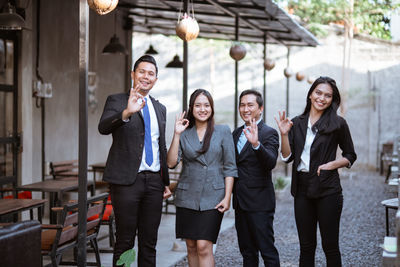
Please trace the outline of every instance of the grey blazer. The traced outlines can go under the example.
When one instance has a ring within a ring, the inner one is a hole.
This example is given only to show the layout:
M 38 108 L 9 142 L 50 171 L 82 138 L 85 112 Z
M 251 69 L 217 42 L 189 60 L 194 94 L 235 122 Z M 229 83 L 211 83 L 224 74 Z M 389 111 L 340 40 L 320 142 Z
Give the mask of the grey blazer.
M 225 197 L 225 177 L 238 177 L 235 159 L 235 149 L 232 136 L 229 127 L 225 125 L 215 125 L 214 131 L 210 143 L 210 147 L 206 153 L 200 154 L 195 151 L 201 150 L 202 144 L 199 140 L 195 126 L 184 131 L 181 135 L 178 156 L 178 163 L 182 158 L 182 170 L 175 193 L 175 206 L 182 207 L 200 211 L 213 209 Z

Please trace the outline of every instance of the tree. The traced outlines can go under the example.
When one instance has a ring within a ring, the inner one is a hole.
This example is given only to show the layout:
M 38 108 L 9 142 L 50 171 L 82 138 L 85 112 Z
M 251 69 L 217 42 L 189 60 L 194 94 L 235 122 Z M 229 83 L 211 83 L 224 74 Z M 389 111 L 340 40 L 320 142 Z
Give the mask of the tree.
M 353 5 L 349 0 L 290 0 L 286 1 L 282 0 L 276 0 L 281 6 L 286 4 L 289 12 L 299 17 L 307 29 L 317 36 L 323 36 L 327 32 L 320 26 L 332 23 L 340 24 L 348 27 L 349 22 L 353 20 L 353 29 L 355 33 L 364 33 L 378 38 L 390 40 L 391 38 L 389 27 L 390 27 L 390 15 L 393 10 L 400 7 L 399 3 L 395 4 L 390 0 L 355 0 Z
M 345 116 L 347 109 L 347 98 L 350 76 L 352 44 L 353 34 L 358 32 L 368 34 L 378 38 L 390 40 L 391 36 L 389 28 L 390 26 L 390 14 L 392 10 L 400 7 L 400 3 L 395 4 L 390 0 L 324 0 L 290 0 L 286 1 L 282 0 L 277 0 L 281 5 L 286 3 L 289 13 L 298 16 L 307 29 L 317 36 L 322 37 L 328 33 L 322 26 L 332 23 L 340 24 L 344 26 L 343 58 L 342 69 L 342 80 L 341 84 L 342 98 L 340 110 L 341 115 Z

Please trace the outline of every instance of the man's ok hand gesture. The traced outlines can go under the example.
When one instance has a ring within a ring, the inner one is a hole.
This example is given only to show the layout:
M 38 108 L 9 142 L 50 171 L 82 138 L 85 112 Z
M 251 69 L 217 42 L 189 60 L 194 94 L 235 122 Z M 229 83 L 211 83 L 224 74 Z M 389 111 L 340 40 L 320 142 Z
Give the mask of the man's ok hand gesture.
M 251 143 L 253 147 L 257 147 L 259 145 L 258 136 L 258 126 L 257 126 L 255 118 L 254 117 L 251 121 L 250 126 L 245 127 L 243 130 L 244 133 L 249 143 Z
M 139 84 L 134 87 L 136 88 L 131 88 L 129 97 L 126 109 L 124 110 L 122 114 L 122 118 L 123 120 L 127 120 L 131 115 L 139 111 L 144 107 L 145 103 L 144 97 L 138 93 L 140 89 L 140 84 Z

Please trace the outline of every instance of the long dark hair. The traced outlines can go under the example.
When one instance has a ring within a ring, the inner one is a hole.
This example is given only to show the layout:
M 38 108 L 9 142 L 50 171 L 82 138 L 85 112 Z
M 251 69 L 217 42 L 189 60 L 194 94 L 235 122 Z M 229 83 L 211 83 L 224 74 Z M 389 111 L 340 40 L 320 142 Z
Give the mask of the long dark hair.
M 337 111 L 340 105 L 341 99 L 339 91 L 336 84 L 336 80 L 326 76 L 322 76 L 315 80 L 308 92 L 307 97 L 307 103 L 302 115 L 309 115 L 311 108 L 311 101 L 310 97 L 316 87 L 320 84 L 327 84 L 331 87 L 332 91 L 332 103 L 328 108 L 324 110 L 323 114 L 319 120 L 313 125 L 313 131 L 317 130 L 321 133 L 327 133 L 336 130 L 339 126 Z
M 196 125 L 195 124 L 195 118 L 193 114 L 193 110 L 195 101 L 198 96 L 202 94 L 207 97 L 211 107 L 211 114 L 207 121 L 207 127 L 203 141 L 203 143 L 202 148 L 198 151 L 197 152 L 201 154 L 203 154 L 207 152 L 209 148 L 211 139 L 214 129 L 214 104 L 213 99 L 211 95 L 207 90 L 203 89 L 197 89 L 191 94 L 189 102 L 189 109 L 187 117 L 189 121 L 189 126 L 187 127 L 191 128 Z

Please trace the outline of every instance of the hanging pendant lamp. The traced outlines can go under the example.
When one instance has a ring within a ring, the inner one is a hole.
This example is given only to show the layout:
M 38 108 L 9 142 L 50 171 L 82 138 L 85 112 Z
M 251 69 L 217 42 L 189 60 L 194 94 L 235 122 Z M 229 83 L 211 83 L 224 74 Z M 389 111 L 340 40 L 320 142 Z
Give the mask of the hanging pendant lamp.
M 183 63 L 180 59 L 178 55 L 176 54 L 173 59 L 173 60 L 168 63 L 167 62 L 166 68 L 183 68 Z
M 145 54 L 151 55 L 155 55 L 158 54 L 158 53 L 151 44 L 150 44 L 149 48 L 146 50 Z
M 5 30 L 22 30 L 23 27 L 25 27 L 25 20 L 20 15 L 16 13 L 16 8 L 8 1 L 7 5 L 0 14 L 0 29 Z
M 119 54 L 126 55 L 126 51 L 125 47 L 121 44 L 118 37 L 117 37 L 115 33 L 111 38 L 109 43 L 105 46 L 102 52 L 103 55 L 112 54 Z
M 103 55 L 116 54 L 126 55 L 127 53 L 125 47 L 120 43 L 119 39 L 116 34 L 116 11 L 114 14 L 114 34 L 111 38 L 109 43 L 105 46 L 102 52 Z

